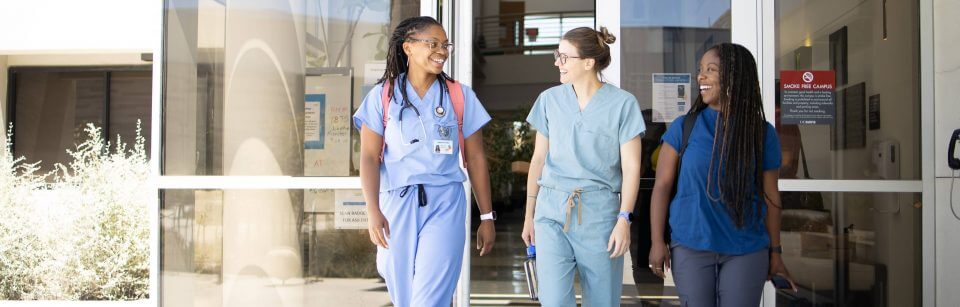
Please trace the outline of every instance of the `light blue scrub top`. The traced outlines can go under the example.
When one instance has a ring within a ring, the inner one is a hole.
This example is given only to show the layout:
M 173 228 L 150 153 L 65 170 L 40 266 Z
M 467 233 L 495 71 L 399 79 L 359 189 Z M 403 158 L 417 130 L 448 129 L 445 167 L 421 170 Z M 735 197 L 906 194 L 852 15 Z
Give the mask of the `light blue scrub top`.
M 549 139 L 549 147 L 543 171 L 538 183 L 542 186 L 571 190 L 578 188 L 603 187 L 618 193 L 621 189 L 622 179 L 620 149 L 621 145 L 644 133 L 645 125 L 637 99 L 628 92 L 605 83 L 597 91 L 581 113 L 573 85 L 565 84 L 553 87 L 540 94 L 526 119 L 535 129 Z
M 443 185 L 455 182 L 463 182 L 467 179 L 459 164 L 458 123 L 449 95 L 441 92 L 440 81 L 434 81 L 422 100 L 408 81 L 406 88 L 409 101 L 420 111 L 420 120 L 412 108 L 405 108 L 402 119 L 403 141 L 401 141 L 400 116 L 402 97 L 398 81 L 394 81 L 394 95 L 391 101 L 384 140 L 386 144 L 383 160 L 380 167 L 380 192 L 389 191 L 414 184 Z M 355 126 L 358 130 L 364 125 L 377 134 L 384 136 L 383 117 L 383 109 L 381 99 L 383 84 L 378 84 L 368 93 L 353 117 Z M 484 126 L 491 118 L 482 105 L 471 88 L 461 84 L 464 97 L 464 109 L 463 132 L 465 140 Z M 452 154 L 434 154 L 434 140 L 448 140 L 453 142 Z M 435 115 L 435 110 L 441 102 L 444 110 L 444 114 L 441 118 Z M 445 138 L 441 133 L 441 127 L 449 132 Z M 417 143 L 406 145 L 412 139 L 420 139 Z M 423 125 L 421 129 L 421 118 Z

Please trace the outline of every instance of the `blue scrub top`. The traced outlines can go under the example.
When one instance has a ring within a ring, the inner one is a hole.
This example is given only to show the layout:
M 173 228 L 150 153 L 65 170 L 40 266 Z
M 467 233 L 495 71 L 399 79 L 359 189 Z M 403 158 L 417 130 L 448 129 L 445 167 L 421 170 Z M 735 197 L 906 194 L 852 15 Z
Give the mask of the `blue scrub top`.
M 631 93 L 605 83 L 597 91 L 582 112 L 572 85 L 566 84 L 553 87 L 540 94 L 527 118 L 529 123 L 549 140 L 549 147 L 542 174 L 538 181 L 539 185 L 569 190 L 579 188 L 600 187 L 620 192 L 622 184 L 622 175 L 620 151 L 621 145 L 642 134 L 645 130 L 645 125 L 637 99 Z
M 687 148 L 683 156 L 679 173 L 676 197 L 671 202 L 669 212 L 669 221 L 672 231 L 672 240 L 688 248 L 730 255 L 740 255 L 755 252 L 769 246 L 769 238 L 763 218 L 766 212 L 766 206 L 762 206 L 762 215 L 758 218 L 754 206 L 749 212 L 742 229 L 737 228 L 725 205 L 711 200 L 706 193 L 707 178 L 718 112 L 708 107 L 701 111 L 689 138 Z M 774 127 L 768 123 L 765 136 L 762 169 L 765 171 L 779 168 L 781 164 L 780 143 Z M 681 146 L 684 115 L 676 118 L 661 139 L 677 150 Z M 711 184 L 712 195 L 719 198 L 719 189 L 715 184 Z M 762 200 L 757 192 L 755 206 L 761 205 Z
M 448 93 L 441 94 L 440 81 L 434 81 L 422 100 L 408 81 L 406 88 L 409 101 L 419 110 L 419 118 L 412 108 L 403 109 L 402 124 L 400 116 L 402 96 L 398 80 L 394 82 L 394 95 L 390 105 L 386 130 L 383 126 L 383 107 L 381 101 L 383 84 L 376 85 L 367 95 L 353 117 L 355 127 L 359 130 L 364 125 L 374 132 L 384 137 L 386 144 L 383 160 L 380 167 L 380 191 L 384 192 L 416 184 L 443 185 L 455 182 L 464 182 L 466 177 L 460 166 L 457 118 Z M 484 108 L 471 88 L 461 84 L 464 97 L 463 135 L 465 140 L 484 126 L 491 118 Z M 451 154 L 439 154 L 434 152 L 436 141 L 451 141 L 453 146 Z M 444 110 L 443 116 L 437 116 L 435 110 L 441 104 Z M 419 143 L 407 144 L 411 139 L 419 139 Z

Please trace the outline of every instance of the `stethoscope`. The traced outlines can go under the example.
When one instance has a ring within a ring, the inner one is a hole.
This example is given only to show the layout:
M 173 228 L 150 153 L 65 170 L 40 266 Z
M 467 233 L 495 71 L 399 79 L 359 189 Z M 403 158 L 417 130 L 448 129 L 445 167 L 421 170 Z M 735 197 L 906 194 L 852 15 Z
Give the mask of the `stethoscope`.
M 412 145 L 417 143 L 421 140 L 415 137 L 408 142 L 403 140 L 406 135 L 403 130 L 403 126 L 402 122 L 403 112 L 405 109 L 410 108 L 416 113 L 424 138 L 426 138 L 426 131 L 419 109 L 407 100 L 403 100 L 399 113 L 398 120 L 398 125 L 400 126 L 401 140 L 403 145 Z M 434 115 L 438 118 L 442 118 L 446 113 L 443 103 L 442 94 L 438 97 L 439 103 L 434 109 Z M 449 134 L 449 130 L 445 128 L 439 128 L 439 133 L 446 138 Z

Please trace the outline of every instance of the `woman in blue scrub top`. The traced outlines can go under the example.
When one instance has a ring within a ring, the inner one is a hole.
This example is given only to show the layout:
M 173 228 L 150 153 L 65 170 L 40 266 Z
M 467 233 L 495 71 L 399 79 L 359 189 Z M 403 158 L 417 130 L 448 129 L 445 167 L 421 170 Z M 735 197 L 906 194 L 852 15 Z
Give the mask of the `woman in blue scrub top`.
M 697 78 L 700 94 L 687 115 L 675 119 L 662 138 L 651 205 L 651 238 L 653 242 L 649 257 L 650 268 L 659 276 L 665 277 L 665 270 L 672 268 L 673 276 L 683 306 L 759 306 L 765 280 L 775 275 L 786 278 L 792 288 L 797 290 L 781 258 L 780 233 L 780 198 L 777 185 L 781 158 L 780 147 L 775 128 L 765 120 L 755 59 L 747 49 L 740 45 L 725 43 L 709 48 L 700 60 Z M 682 147 L 683 122 L 686 116 L 697 116 L 681 158 L 677 153 Z M 671 228 L 670 245 L 664 239 L 664 230 L 667 220 Z M 671 200 L 670 196 L 674 178 L 678 178 L 675 197 Z M 680 170 L 676 170 L 680 158 Z
M 568 31 L 560 41 L 554 64 L 559 70 L 561 85 L 549 89 L 540 94 L 526 120 L 538 131 L 528 179 L 528 197 L 522 238 L 527 245 L 536 245 L 539 298 L 544 306 L 575 306 L 574 273 L 579 270 L 584 306 L 619 306 L 622 287 L 623 255 L 630 246 L 630 220 L 639 187 L 641 140 L 645 127 L 638 102 L 633 95 L 612 85 L 601 82 L 599 73 L 610 64 L 610 45 L 617 39 L 603 28 L 599 31 L 584 27 Z
M 429 17 L 413 17 L 400 22 L 391 36 L 384 75 L 366 97 L 354 116 L 354 123 L 361 131 L 360 175 L 368 217 L 368 228 L 371 241 L 378 246 L 377 267 L 386 284 L 393 304 L 399 307 L 418 306 L 449 306 L 459 277 L 465 241 L 466 198 L 463 183 L 467 179 L 460 167 L 458 124 L 447 82 L 451 78 L 441 71 L 453 48 L 439 22 Z M 495 234 L 487 165 L 483 148 L 481 128 L 491 119 L 469 86 L 461 85 L 464 104 L 462 127 L 467 168 L 478 203 L 482 221 L 477 232 L 477 248 L 482 256 L 490 252 L 494 244 Z M 381 96 L 385 85 L 390 89 L 388 110 L 385 118 Z

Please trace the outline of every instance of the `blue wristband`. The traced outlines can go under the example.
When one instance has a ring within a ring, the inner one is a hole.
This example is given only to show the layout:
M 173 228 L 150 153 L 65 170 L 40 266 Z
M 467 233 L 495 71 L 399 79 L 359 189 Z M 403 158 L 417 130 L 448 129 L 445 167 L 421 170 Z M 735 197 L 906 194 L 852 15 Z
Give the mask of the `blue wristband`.
M 632 212 L 624 211 L 620 211 L 618 214 L 618 218 L 620 218 L 625 219 L 630 225 L 632 222 Z

